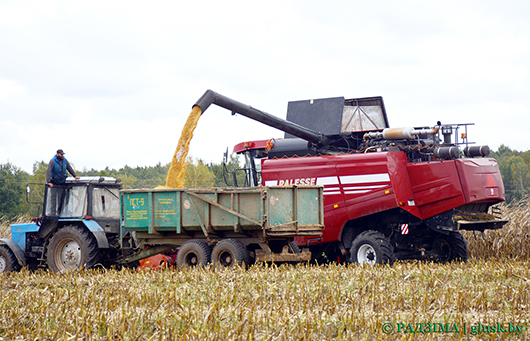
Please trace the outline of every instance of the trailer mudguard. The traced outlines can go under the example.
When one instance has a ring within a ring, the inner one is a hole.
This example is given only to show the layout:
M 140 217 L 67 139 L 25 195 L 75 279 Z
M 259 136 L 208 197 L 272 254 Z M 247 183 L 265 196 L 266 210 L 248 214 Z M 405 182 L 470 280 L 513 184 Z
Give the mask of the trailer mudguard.
M 3 238 L 1 239 L 0 240 L 0 244 L 4 244 L 8 246 L 13 252 L 17 258 L 18 262 L 21 266 L 26 266 L 26 262 L 25 258 L 24 253 L 18 244 L 16 244 L 13 240 L 4 238 Z

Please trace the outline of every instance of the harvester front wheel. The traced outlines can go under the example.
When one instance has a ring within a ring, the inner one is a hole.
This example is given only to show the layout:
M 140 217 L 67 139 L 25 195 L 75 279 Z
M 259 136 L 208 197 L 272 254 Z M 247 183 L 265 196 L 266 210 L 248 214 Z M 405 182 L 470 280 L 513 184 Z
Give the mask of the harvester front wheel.
M 210 247 L 207 242 L 200 240 L 189 240 L 182 245 L 179 249 L 177 255 L 177 266 L 180 268 L 188 267 L 205 266 L 211 262 L 211 257 L 212 251 Z
M 0 273 L 5 272 L 13 272 L 18 271 L 22 268 L 21 267 L 15 255 L 10 248 L 6 245 L 0 245 Z
M 376 231 L 371 230 L 360 233 L 355 239 L 354 238 L 350 251 L 352 263 L 369 264 L 373 266 L 377 264 L 387 264 L 392 265 L 395 261 L 395 257 L 390 243 L 382 234 Z
M 222 267 L 232 267 L 236 265 L 242 266 L 249 265 L 251 261 L 250 254 L 248 250 L 244 244 L 240 241 L 236 239 L 226 239 L 219 242 L 213 249 L 212 258 L 214 265 L 218 265 L 218 264 Z
M 75 225 L 68 225 L 58 230 L 52 237 L 48 246 L 47 253 L 47 264 L 50 269 L 55 272 L 75 271 L 81 269 L 82 267 L 91 268 L 97 263 L 99 254 L 97 243 L 93 235 L 87 230 Z

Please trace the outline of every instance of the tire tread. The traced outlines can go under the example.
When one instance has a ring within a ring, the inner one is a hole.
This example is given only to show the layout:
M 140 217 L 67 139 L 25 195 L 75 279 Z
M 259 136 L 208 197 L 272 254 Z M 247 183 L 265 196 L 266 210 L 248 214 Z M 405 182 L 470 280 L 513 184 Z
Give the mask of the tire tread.
M 5 272 L 14 272 L 18 271 L 22 268 L 18 261 L 18 260 L 12 250 L 6 245 L 0 245 L 0 252 L 6 259 L 7 263 Z
M 381 253 L 381 264 L 387 264 L 392 265 L 396 260 L 395 253 L 394 255 L 393 249 L 390 243 L 380 232 L 372 230 L 368 230 L 359 234 L 352 242 L 352 251 L 357 241 L 364 239 L 376 243 L 380 249 Z M 357 254 L 350 250 L 352 263 L 354 262 L 354 258 Z

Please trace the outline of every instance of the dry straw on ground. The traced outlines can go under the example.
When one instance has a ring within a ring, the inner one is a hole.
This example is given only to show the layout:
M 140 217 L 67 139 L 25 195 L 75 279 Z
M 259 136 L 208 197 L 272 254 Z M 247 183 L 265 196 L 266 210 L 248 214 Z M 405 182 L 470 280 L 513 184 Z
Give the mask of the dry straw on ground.
M 452 328 L 426 334 L 421 338 L 459 339 L 469 335 L 472 326 L 502 324 L 529 325 L 530 270 L 526 262 L 502 260 L 485 261 L 480 260 L 462 264 L 398 263 L 391 267 L 365 267 L 350 265 L 309 266 L 305 265 L 273 267 L 258 265 L 247 269 L 173 271 L 91 270 L 73 274 L 56 275 L 45 271 L 33 273 L 24 271 L 10 275 L 0 275 L 0 336 L 7 340 L 19 337 L 24 339 L 163 340 L 220 340 L 243 339 L 266 340 L 352 340 L 400 339 L 418 336 L 398 329 L 398 324 L 435 323 Z M 518 333 L 481 333 L 479 339 L 501 338 L 522 339 L 530 336 L 527 329 Z M 385 323 L 391 323 L 395 330 L 390 334 L 382 333 Z
M 53 274 L 47 271 L 0 274 L 0 340 L 24 339 L 107 340 L 230 340 L 243 339 L 266 340 L 376 340 L 465 339 L 482 340 L 505 339 L 521 340 L 530 339 L 530 331 L 527 327 L 519 333 L 506 331 L 510 323 L 514 326 L 530 326 L 530 289 L 528 199 L 502 207 L 503 216 L 511 221 L 503 230 L 486 232 L 484 238 L 466 232 L 472 259 L 467 263 L 436 264 L 417 262 L 399 262 L 394 265 L 374 268 L 351 265 L 310 266 L 306 265 L 273 267 L 257 265 L 247 270 L 237 269 L 214 271 L 210 268 L 187 271 L 88 270 L 73 274 Z M 432 332 L 421 335 L 405 332 L 423 323 Z M 490 329 L 473 336 L 469 334 L 480 325 Z M 383 334 L 383 328 L 393 327 L 391 334 Z M 501 324 L 503 332 L 489 328 Z M 0 232 L 5 236 L 5 219 Z M 432 331 L 435 323 L 439 331 Z

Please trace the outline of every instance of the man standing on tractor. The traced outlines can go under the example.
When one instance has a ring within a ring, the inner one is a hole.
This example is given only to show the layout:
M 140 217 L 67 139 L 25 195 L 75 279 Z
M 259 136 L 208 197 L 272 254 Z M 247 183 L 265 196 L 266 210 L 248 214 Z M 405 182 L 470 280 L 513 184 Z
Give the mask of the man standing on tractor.
M 64 193 L 64 189 L 63 185 L 67 177 L 67 172 L 71 174 L 75 179 L 79 179 L 71 165 L 64 156 L 64 152 L 62 149 L 58 149 L 55 156 L 49 162 L 46 174 L 46 182 L 50 188 L 55 188 L 50 192 L 51 196 L 50 215 L 56 215 L 60 213 L 61 209 L 61 205 Z

